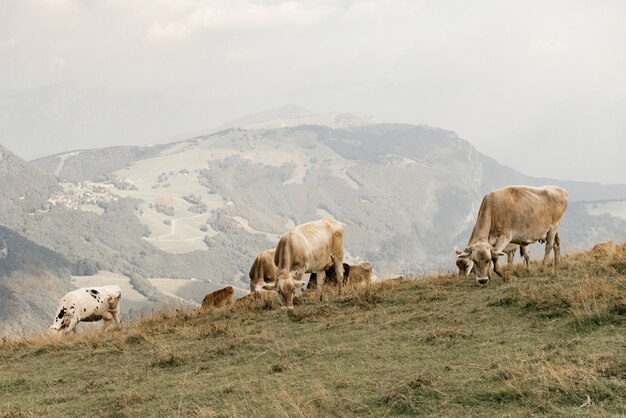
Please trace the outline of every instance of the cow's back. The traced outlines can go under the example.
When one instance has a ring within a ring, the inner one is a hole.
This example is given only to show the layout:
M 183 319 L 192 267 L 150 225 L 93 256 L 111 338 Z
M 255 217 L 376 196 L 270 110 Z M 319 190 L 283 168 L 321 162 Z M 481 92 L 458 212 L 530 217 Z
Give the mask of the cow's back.
M 532 187 L 528 186 L 511 186 L 493 191 L 486 195 L 481 204 L 476 224 L 469 242 L 470 245 L 478 241 L 487 240 L 491 237 L 501 235 L 511 235 L 515 244 L 519 240 L 528 240 L 532 241 L 542 238 L 550 227 L 558 227 L 566 209 L 568 196 L 567 191 L 557 186 Z
M 276 266 L 274 260 L 275 252 L 275 248 L 270 250 L 265 250 L 258 254 L 249 272 L 249 277 L 251 280 L 262 279 L 267 279 L 274 278 L 276 274 Z
M 209 309 L 213 307 L 219 308 L 231 305 L 234 303 L 234 288 L 231 286 L 226 286 L 226 287 L 210 293 L 205 296 L 202 303 L 201 308 L 204 309 Z

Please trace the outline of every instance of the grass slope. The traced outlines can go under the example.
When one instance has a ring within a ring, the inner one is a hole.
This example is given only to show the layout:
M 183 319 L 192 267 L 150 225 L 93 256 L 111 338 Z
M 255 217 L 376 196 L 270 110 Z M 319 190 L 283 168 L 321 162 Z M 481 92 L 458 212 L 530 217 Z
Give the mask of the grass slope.
M 6 416 L 203 416 L 207 417 L 282 416 L 481 416 L 613 416 L 626 414 L 626 247 L 611 247 L 566 258 L 557 278 L 550 270 L 534 266 L 529 273 L 519 267 L 509 272 L 508 280 L 494 279 L 489 285 L 480 287 L 471 279 L 443 276 L 378 284 L 367 290 L 352 290 L 340 298 L 328 292 L 323 304 L 306 294 L 292 312 L 274 308 L 271 303 L 212 312 L 184 311 L 161 312 L 126 325 L 123 331 L 80 333 L 63 339 L 46 335 L 3 343 L 0 352 L 0 410 Z

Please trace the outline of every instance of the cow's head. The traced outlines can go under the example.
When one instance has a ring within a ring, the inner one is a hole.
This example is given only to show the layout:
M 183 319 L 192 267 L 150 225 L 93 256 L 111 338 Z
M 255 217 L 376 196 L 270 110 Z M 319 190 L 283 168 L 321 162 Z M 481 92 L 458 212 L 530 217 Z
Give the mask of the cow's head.
M 305 281 L 295 280 L 288 272 L 282 272 L 275 281 L 262 285 L 260 291 L 269 291 L 276 292 L 280 303 L 285 307 L 289 309 L 293 309 L 293 298 L 297 289 L 305 285 Z
M 49 328 L 50 329 L 59 332 L 65 329 L 69 326 L 73 313 L 67 308 L 64 306 L 59 309 L 59 311 L 55 317 L 54 322 Z
M 477 242 L 468 247 L 462 252 L 457 252 L 457 266 L 468 275 L 473 269 L 476 275 L 476 279 L 480 285 L 488 282 L 490 271 L 493 265 L 493 260 L 500 256 L 505 255 L 502 251 L 498 251 L 487 242 Z
M 456 264 L 459 270 L 458 273 L 459 276 L 463 275 L 468 276 L 473 269 L 474 264 L 472 260 L 468 257 L 459 257 L 463 252 L 459 249 L 455 247 L 455 253 L 457 256 Z

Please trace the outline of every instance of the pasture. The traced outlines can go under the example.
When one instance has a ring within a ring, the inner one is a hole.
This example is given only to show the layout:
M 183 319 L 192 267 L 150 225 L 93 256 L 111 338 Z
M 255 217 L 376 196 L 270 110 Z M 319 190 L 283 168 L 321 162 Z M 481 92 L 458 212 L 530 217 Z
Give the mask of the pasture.
M 43 335 L 2 343 L 0 351 L 0 416 L 103 416 L 295 417 L 440 416 L 618 416 L 626 414 L 626 246 L 615 252 L 592 252 L 564 257 L 558 277 L 534 264 L 529 272 L 517 266 L 508 271 L 507 281 L 495 277 L 487 286 L 479 286 L 474 279 L 445 275 L 415 280 L 394 280 L 375 284 L 369 289 L 349 290 L 340 298 L 328 287 L 322 304 L 306 293 L 291 312 L 266 302 L 203 313 L 194 310 L 162 311 L 126 324 L 124 330 L 105 333 L 89 331 L 65 338 Z

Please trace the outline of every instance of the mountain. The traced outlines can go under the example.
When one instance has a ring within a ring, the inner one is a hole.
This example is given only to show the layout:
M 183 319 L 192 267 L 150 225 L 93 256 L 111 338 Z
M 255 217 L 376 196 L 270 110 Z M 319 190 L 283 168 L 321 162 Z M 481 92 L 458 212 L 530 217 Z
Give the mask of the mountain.
M 23 334 L 28 331 L 39 328 L 51 320 L 51 313 L 56 309 L 58 301 L 64 293 L 72 288 L 70 281 L 70 262 L 61 255 L 47 248 L 30 241 L 11 229 L 0 225 L 0 241 L 6 249 L 6 256 L 0 259 L 0 335 L 14 334 Z
M 334 128 L 316 125 L 248 129 L 234 128 L 177 142 L 151 147 L 119 147 L 68 152 L 27 163 L 4 150 L 2 156 L 12 164 L 0 176 L 3 190 L 14 190 L 0 217 L 0 222 L 33 242 L 66 257 L 71 273 L 88 277 L 99 270 L 124 275 L 135 290 L 152 302 L 168 303 L 170 291 L 157 286 L 159 281 L 153 278 L 188 279 L 177 296 L 192 294 L 196 303 L 204 291 L 229 284 L 245 290 L 252 261 L 259 251 L 275 246 L 280 235 L 296 225 L 330 215 L 344 223 L 347 261 L 370 260 L 378 277 L 403 273 L 415 274 L 454 270 L 453 247 L 466 244 L 483 195 L 492 189 L 511 184 L 559 184 L 570 190 L 570 204 L 561 228 L 562 247 L 565 252 L 586 248 L 600 241 L 625 239 L 626 219 L 620 218 L 621 203 L 626 200 L 626 187 L 533 178 L 501 165 L 449 130 L 401 124 L 380 124 Z M 532 249 L 534 260 L 543 250 L 539 245 Z M 191 287 L 191 278 L 205 287 Z M 37 179 L 28 185 L 27 178 Z
M 111 180 L 98 180 L 92 187 L 110 186 L 111 193 L 140 200 L 138 220 L 151 232 L 143 239 L 169 253 L 188 254 L 200 251 L 210 254 L 223 250 L 231 254 L 221 266 L 213 268 L 213 274 L 223 282 L 234 276 L 245 282 L 249 261 L 261 248 L 274 246 L 278 236 L 292 226 L 330 214 L 346 223 L 347 251 L 354 260 L 365 259 L 374 262 L 380 273 L 398 273 L 390 269 L 417 271 L 449 268 L 452 248 L 467 241 L 482 196 L 490 190 L 512 184 L 559 184 L 570 191 L 570 208 L 563 226 L 563 236 L 570 235 L 572 240 L 564 240 L 564 248 L 577 249 L 591 245 L 604 236 L 619 239 L 625 237 L 623 221 L 609 215 L 591 216 L 585 208 L 590 201 L 626 199 L 626 186 L 562 181 L 530 177 L 497 163 L 452 132 L 425 126 L 380 124 L 342 128 L 309 125 L 266 129 L 231 129 L 163 146 L 150 156 L 135 148 L 135 160 L 125 159 L 126 167 L 106 174 L 133 187 L 111 187 Z M 61 179 L 76 181 L 87 180 L 79 173 L 105 172 L 99 168 L 111 165 L 110 148 L 67 156 L 64 165 L 73 169 L 56 171 Z M 47 158 L 33 162 L 43 168 L 54 166 Z M 306 111 L 294 107 L 285 113 L 299 114 Z M 260 117 L 246 119 L 255 123 L 264 118 Z M 578 223 L 589 226 L 585 229 L 577 228 Z M 252 249 L 250 239 L 258 240 Z

